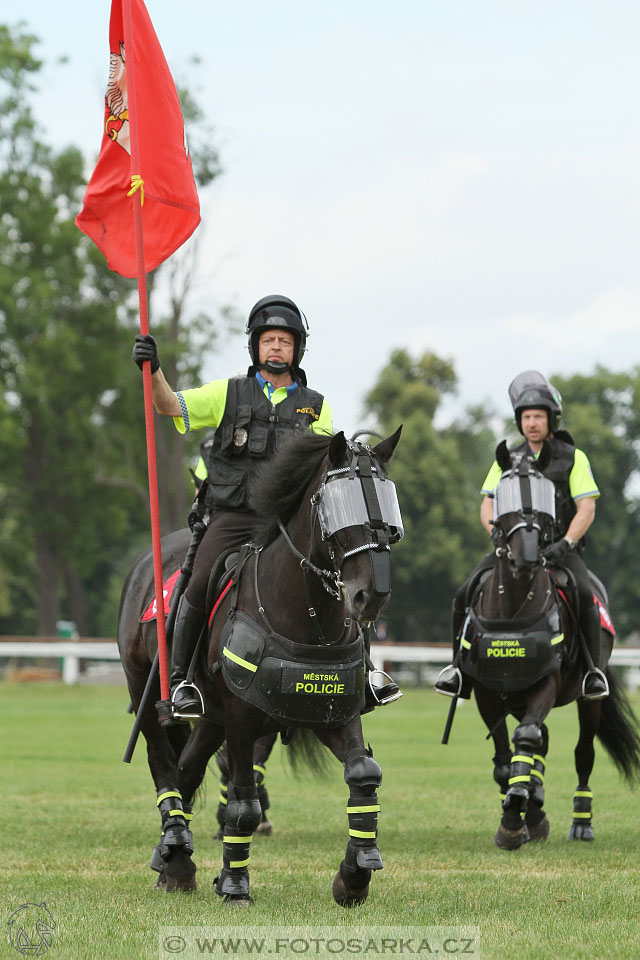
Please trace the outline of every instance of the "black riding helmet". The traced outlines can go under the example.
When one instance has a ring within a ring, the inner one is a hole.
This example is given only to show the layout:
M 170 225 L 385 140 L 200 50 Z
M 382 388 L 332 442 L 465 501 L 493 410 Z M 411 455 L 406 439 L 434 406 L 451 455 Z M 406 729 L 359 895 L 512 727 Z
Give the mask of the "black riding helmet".
M 305 316 L 293 301 L 286 297 L 279 295 L 269 295 L 258 301 L 250 311 L 245 332 L 248 336 L 248 348 L 252 362 L 256 367 L 259 362 L 258 342 L 261 333 L 270 328 L 288 329 L 294 335 L 294 368 L 298 368 L 305 353 L 308 325 Z
M 509 396 L 514 410 L 517 427 L 522 435 L 521 418 L 522 412 L 526 409 L 546 409 L 548 413 L 549 430 L 553 432 L 557 431 L 562 415 L 562 399 L 558 390 L 538 371 L 525 371 L 514 379 L 509 387 Z

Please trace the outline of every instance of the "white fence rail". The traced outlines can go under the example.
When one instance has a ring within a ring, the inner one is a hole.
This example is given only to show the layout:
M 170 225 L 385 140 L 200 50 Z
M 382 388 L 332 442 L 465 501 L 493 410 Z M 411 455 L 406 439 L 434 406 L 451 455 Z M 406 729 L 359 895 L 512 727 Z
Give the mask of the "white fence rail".
M 0 637 L 0 659 L 29 658 L 45 658 L 62 659 L 62 682 L 69 684 L 76 682 L 80 676 L 80 660 L 119 661 L 119 654 L 116 642 L 112 640 L 81 640 L 35 639 Z M 418 644 L 410 645 L 374 643 L 371 648 L 371 659 L 376 669 L 383 669 L 385 664 L 417 663 L 438 665 L 450 662 L 452 653 L 449 647 Z M 627 679 L 634 688 L 640 687 L 640 647 L 627 647 L 621 646 L 613 649 L 611 660 L 613 665 L 633 668 Z

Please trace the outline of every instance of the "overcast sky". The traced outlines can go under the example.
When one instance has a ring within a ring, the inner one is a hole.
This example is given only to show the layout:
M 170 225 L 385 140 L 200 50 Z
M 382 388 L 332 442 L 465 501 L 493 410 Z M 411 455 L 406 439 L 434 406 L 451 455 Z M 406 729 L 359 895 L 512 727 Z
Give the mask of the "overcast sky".
M 507 383 L 522 369 L 588 373 L 599 363 L 619 371 L 640 363 L 639 312 L 640 141 L 637 99 L 640 86 L 640 6 L 632 0 L 394 0 L 234 0 L 147 0 L 147 7 L 173 73 L 202 86 L 201 97 L 216 131 L 226 175 L 201 195 L 203 222 L 198 231 L 203 275 L 197 298 L 213 307 L 231 301 L 245 314 L 256 299 L 272 291 L 292 297 L 307 314 L 311 329 L 306 367 L 310 384 L 325 393 L 334 410 L 334 426 L 350 430 L 362 425 L 361 399 L 395 347 L 452 358 L 461 384 L 457 402 L 444 408 L 447 415 L 486 399 L 499 414 L 508 415 Z M 16 10 L 42 41 L 39 53 L 47 61 L 37 111 L 53 145 L 77 144 L 86 152 L 89 170 L 99 150 L 108 64 L 109 0 L 22 0 Z M 206 363 L 207 377 L 227 376 L 246 367 L 244 340 Z M 190 75 L 188 61 L 193 53 L 202 57 L 202 65 Z

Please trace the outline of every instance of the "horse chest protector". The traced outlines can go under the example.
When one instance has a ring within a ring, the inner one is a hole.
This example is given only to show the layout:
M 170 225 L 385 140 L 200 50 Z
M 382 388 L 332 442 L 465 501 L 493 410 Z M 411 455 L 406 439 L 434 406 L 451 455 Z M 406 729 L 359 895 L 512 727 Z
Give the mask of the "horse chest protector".
M 349 643 L 333 647 L 300 644 L 275 634 L 271 634 L 242 612 L 237 612 L 225 622 L 220 639 L 222 677 L 232 693 L 277 720 L 313 727 L 341 725 L 360 713 L 364 706 L 365 677 L 362 635 Z

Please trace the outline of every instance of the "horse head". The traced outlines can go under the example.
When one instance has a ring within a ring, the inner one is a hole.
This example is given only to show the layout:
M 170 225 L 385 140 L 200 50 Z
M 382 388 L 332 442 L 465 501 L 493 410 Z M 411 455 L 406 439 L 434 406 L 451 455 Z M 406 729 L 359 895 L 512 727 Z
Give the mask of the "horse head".
M 404 532 L 394 483 L 387 478 L 386 469 L 400 438 L 402 426 L 393 434 L 372 447 L 355 439 L 348 440 L 341 431 L 332 438 L 320 487 L 312 498 L 321 533 L 322 545 L 339 577 L 338 582 L 348 617 L 364 622 L 373 621 L 387 603 L 390 595 L 390 545 L 400 539 Z
M 510 452 L 504 440 L 496 448 L 496 459 L 503 472 L 501 479 L 494 493 L 494 523 L 497 558 L 505 560 L 513 577 L 518 578 L 522 576 L 531 579 L 542 562 L 542 549 L 550 536 L 555 516 L 555 489 L 552 481 L 543 476 L 543 472 L 550 462 L 552 454 L 550 445 L 545 441 L 537 459 L 528 454 Z

